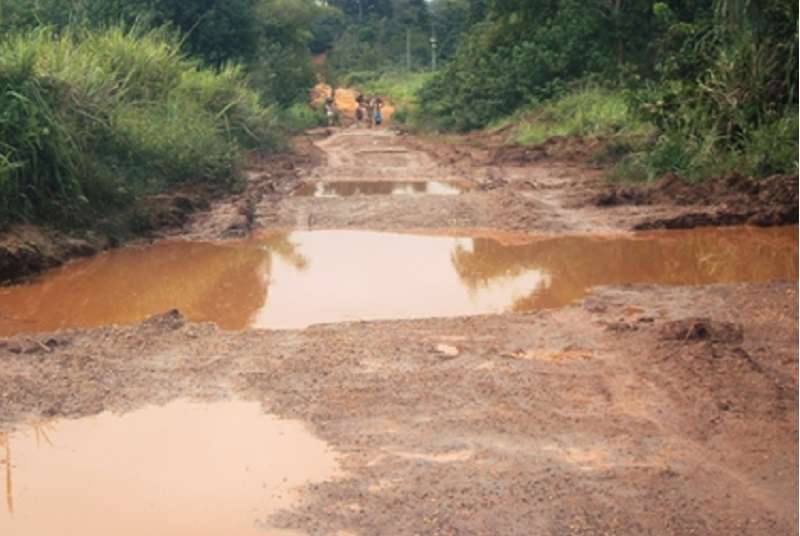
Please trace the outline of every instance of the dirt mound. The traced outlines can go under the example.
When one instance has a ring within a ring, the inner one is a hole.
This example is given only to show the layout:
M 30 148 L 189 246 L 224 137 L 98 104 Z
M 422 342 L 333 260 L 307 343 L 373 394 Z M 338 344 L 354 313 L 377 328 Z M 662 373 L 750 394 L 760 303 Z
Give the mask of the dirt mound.
M 540 144 L 529 146 L 504 143 L 498 147 L 491 149 L 485 164 L 496 166 L 521 166 L 538 162 L 545 159 L 556 159 L 563 162 L 574 162 L 581 163 L 588 162 L 597 152 L 603 143 L 602 139 L 587 137 L 574 137 L 555 136 Z
M 183 327 L 186 323 L 186 319 L 180 311 L 176 309 L 173 309 L 162 314 L 153 315 L 142 322 L 142 328 L 151 328 L 173 330 Z
M 89 256 L 107 247 L 107 242 L 103 239 L 92 234 L 88 234 L 82 239 L 66 236 L 60 233 L 46 230 L 32 226 L 17 226 L 4 233 L 0 234 L 0 284 L 18 280 L 29 275 L 36 273 L 61 265 L 66 259 Z
M 20 225 L 0 234 L 0 285 L 16 282 L 24 278 L 61 265 L 71 259 L 90 256 L 116 245 L 120 238 L 111 238 L 116 232 L 106 235 L 98 231 L 88 231 L 72 236 L 48 228 L 31 225 Z M 217 194 L 211 191 L 194 193 L 178 192 L 150 196 L 142 199 L 135 208 L 123 214 L 114 222 L 102 222 L 98 227 L 118 228 L 123 234 L 139 236 L 150 236 L 165 229 L 180 227 L 185 224 L 192 212 L 209 207 L 207 198 Z
M 742 326 L 729 322 L 720 322 L 705 318 L 689 318 L 666 323 L 661 329 L 660 334 L 662 339 L 667 340 L 690 341 L 706 341 L 738 344 L 742 342 L 743 338 Z
M 708 207 L 712 208 L 673 217 L 644 221 L 633 228 L 638 230 L 667 228 L 691 228 L 699 226 L 717 226 L 747 224 L 766 226 L 793 224 L 798 223 L 798 176 L 774 175 L 761 180 L 749 178 L 738 174 L 715 178 L 699 184 L 690 184 L 671 172 L 655 183 L 643 186 L 626 186 L 616 187 L 595 197 L 593 201 L 595 206 L 608 207 L 627 205 L 664 205 Z
M 137 209 L 133 224 L 133 230 L 138 233 L 144 234 L 170 227 L 180 227 L 185 224 L 191 213 L 198 209 L 208 208 L 208 201 L 202 196 L 180 193 L 169 193 L 150 196 L 142 200 Z
M 667 173 L 658 181 L 649 185 L 616 187 L 602 194 L 595 199 L 595 205 L 601 206 L 664 204 L 687 205 L 708 205 L 723 202 L 752 201 L 780 204 L 798 204 L 798 176 L 774 175 L 761 180 L 753 179 L 736 174 L 724 177 L 715 178 L 699 184 L 690 184 L 674 173 Z

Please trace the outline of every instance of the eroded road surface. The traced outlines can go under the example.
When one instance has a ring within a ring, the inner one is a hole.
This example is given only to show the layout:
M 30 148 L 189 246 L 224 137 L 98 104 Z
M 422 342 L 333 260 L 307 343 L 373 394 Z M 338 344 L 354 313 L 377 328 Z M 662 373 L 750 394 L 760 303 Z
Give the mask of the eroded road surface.
M 797 227 L 706 229 L 634 233 L 627 230 L 647 218 L 671 215 L 677 208 L 656 205 L 601 208 L 585 202 L 603 188 L 596 170 L 557 160 L 511 165 L 474 154 L 475 166 L 447 156 L 451 148 L 383 130 L 349 129 L 313 134 L 296 182 L 274 185 L 269 168 L 253 168 L 247 192 L 194 218 L 180 237 L 72 263 L 25 284 L 0 290 L 0 371 L 0 534 L 19 536 L 138 534 L 410 535 L 791 534 L 798 532 L 797 364 Z

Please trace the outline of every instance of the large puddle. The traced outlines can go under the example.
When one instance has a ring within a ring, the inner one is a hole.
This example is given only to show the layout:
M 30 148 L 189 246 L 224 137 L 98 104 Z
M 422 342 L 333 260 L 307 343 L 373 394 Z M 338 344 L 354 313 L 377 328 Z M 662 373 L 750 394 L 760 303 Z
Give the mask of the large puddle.
M 381 195 L 457 195 L 467 190 L 466 186 L 456 183 L 437 181 L 336 181 L 328 182 L 305 183 L 294 194 L 300 196 L 323 197 L 349 197 Z
M 205 404 L 180 401 L 161 407 L 151 407 L 120 416 L 107 413 L 82 419 L 32 423 L 11 434 L 0 434 L 0 471 L 4 484 L 0 489 L 0 534 L 12 536 L 136 536 L 149 535 L 172 536 L 263 536 L 289 534 L 270 527 L 268 519 L 274 513 L 295 503 L 298 485 L 326 480 L 338 473 L 333 453 L 298 422 L 282 420 L 263 414 L 258 403 L 237 402 Z
M 634 283 L 690 285 L 781 280 L 798 281 L 798 227 L 766 229 L 747 228 L 657 232 L 615 236 L 516 237 L 514 243 L 504 243 L 493 238 L 432 236 L 355 231 L 318 231 L 274 233 L 244 241 L 223 243 L 163 242 L 147 247 L 122 249 L 60 267 L 28 285 L 0 288 L 0 336 L 25 331 L 48 331 L 66 327 L 132 323 L 176 307 L 193 321 L 213 321 L 225 329 L 264 328 L 301 328 L 316 323 L 376 319 L 454 316 L 559 307 L 585 296 L 592 286 Z

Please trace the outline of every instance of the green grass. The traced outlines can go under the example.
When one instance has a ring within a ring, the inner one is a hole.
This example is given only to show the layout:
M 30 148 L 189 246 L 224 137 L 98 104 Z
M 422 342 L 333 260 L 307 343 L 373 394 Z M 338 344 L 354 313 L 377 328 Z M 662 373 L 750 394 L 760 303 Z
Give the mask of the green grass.
M 231 65 L 218 72 L 202 68 L 199 63 L 182 55 L 177 37 L 160 30 L 146 32 L 111 28 L 100 32 L 78 31 L 57 35 L 45 28 L 0 38 L 0 227 L 20 221 L 87 226 L 132 204 L 139 195 L 160 191 L 173 185 L 191 180 L 230 183 L 245 149 L 273 149 L 282 143 L 280 120 L 272 109 L 261 107 L 259 96 L 249 88 L 239 68 Z
M 278 114 L 281 128 L 287 132 L 295 134 L 303 132 L 304 130 L 324 125 L 327 123 L 326 117 L 322 108 L 316 109 L 305 103 L 296 103 L 282 110 Z
M 398 71 L 390 71 L 383 74 L 379 77 L 362 84 L 362 90 L 367 93 L 375 94 L 386 98 L 396 106 L 411 106 L 416 100 L 416 95 L 419 90 L 432 75 L 427 72 L 415 72 L 411 73 Z
M 654 180 L 671 171 L 691 182 L 698 182 L 710 177 L 737 173 L 753 177 L 764 177 L 775 174 L 798 174 L 797 134 L 798 130 L 798 115 L 796 110 L 790 110 L 784 115 L 744 133 L 738 146 L 731 146 L 721 143 L 719 137 L 710 132 L 691 132 L 678 129 L 666 131 L 659 136 L 655 142 L 640 150 L 627 155 L 609 171 L 609 179 L 621 181 Z
M 513 142 L 524 145 L 536 145 L 558 136 L 644 136 L 653 131 L 652 127 L 638 119 L 631 111 L 624 97 L 621 93 L 599 88 L 586 88 L 521 111 L 492 125 L 489 129 L 498 128 L 512 124 L 521 123 L 516 129 L 513 138 Z
M 724 175 L 735 172 L 755 177 L 762 177 L 777 173 L 790 174 L 798 172 L 797 142 L 798 120 L 797 109 L 790 110 L 742 133 L 738 143 L 733 145 L 710 130 L 702 131 L 674 128 L 662 132 L 632 111 L 624 94 L 596 87 L 589 87 L 517 112 L 489 126 L 489 131 L 512 127 L 511 142 L 525 145 L 536 145 L 556 137 L 603 137 L 605 142 L 594 156 L 596 163 L 613 163 L 606 176 L 615 181 L 631 181 L 654 180 L 671 171 L 691 182 L 701 181 L 708 177 Z

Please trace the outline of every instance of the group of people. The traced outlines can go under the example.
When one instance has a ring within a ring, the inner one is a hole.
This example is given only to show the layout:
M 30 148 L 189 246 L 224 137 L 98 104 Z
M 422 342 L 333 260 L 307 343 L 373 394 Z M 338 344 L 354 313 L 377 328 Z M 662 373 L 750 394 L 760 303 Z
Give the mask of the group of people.
M 357 126 L 361 126 L 365 122 L 368 127 L 379 126 L 383 123 L 382 111 L 383 103 L 382 98 L 371 96 L 366 97 L 360 94 L 356 98 L 357 105 L 356 112 L 356 122 Z
M 369 128 L 376 126 L 380 126 L 383 122 L 382 110 L 384 103 L 380 97 L 370 96 L 365 96 L 359 93 L 356 98 L 356 107 L 355 114 L 356 126 L 360 127 L 365 124 Z M 333 99 L 329 97 L 325 102 L 325 111 L 329 126 L 333 126 L 337 120 L 337 113 Z

